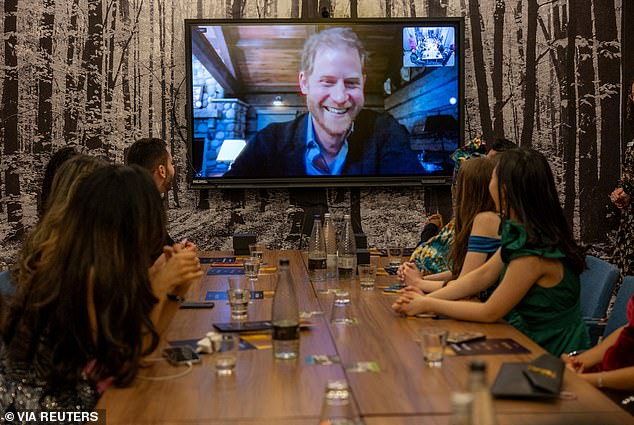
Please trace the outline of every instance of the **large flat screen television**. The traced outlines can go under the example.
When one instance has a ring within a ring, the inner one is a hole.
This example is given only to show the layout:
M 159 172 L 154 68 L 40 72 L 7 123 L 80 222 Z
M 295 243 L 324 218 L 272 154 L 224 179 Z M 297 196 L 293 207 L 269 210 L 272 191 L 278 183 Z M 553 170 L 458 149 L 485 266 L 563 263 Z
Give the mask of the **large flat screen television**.
M 191 188 L 229 187 L 350 186 L 440 184 L 450 182 L 453 169 L 452 152 L 462 144 L 464 125 L 464 23 L 462 18 L 411 19 L 229 20 L 185 20 L 189 179 Z

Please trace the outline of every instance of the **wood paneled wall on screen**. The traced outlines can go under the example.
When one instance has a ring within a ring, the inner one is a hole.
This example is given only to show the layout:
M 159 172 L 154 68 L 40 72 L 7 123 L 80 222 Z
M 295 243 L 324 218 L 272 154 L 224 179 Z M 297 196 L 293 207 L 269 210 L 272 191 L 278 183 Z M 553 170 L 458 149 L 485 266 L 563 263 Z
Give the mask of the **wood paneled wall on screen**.
M 13 261 L 21 236 L 36 222 L 36 201 L 44 167 L 52 152 L 71 143 L 86 152 L 122 162 L 124 149 L 138 137 L 157 136 L 166 139 L 176 161 L 177 182 L 169 195 L 170 231 L 174 237 L 189 237 L 205 250 L 229 248 L 233 232 L 254 231 L 274 248 L 297 246 L 301 232 L 307 232 L 304 216 L 310 211 L 331 208 L 338 218 L 352 210 L 357 224 L 367 233 L 370 244 L 382 245 L 391 237 L 408 246 L 416 243 L 425 212 L 448 204 L 447 191 L 377 188 L 321 190 L 312 203 L 301 191 L 276 190 L 210 191 L 204 195 L 186 189 L 184 54 L 183 19 L 197 17 L 313 17 L 325 6 L 334 17 L 466 16 L 466 136 L 504 137 L 545 152 L 552 163 L 567 216 L 574 223 L 576 235 L 584 241 L 609 243 L 610 225 L 604 219 L 608 207 L 608 196 L 617 181 L 623 144 L 622 127 L 621 41 L 628 26 L 621 22 L 622 0 L 318 0 L 0 0 L 3 13 L 0 26 L 4 39 L 0 51 L 3 62 L 0 84 L 2 100 L 0 115 L 0 233 L 3 261 Z

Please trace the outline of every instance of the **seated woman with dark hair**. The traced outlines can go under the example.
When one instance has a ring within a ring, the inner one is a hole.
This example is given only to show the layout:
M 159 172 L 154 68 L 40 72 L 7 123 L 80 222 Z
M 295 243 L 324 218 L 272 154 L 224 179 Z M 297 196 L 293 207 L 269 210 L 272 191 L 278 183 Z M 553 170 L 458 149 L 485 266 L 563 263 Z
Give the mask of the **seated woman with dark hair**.
M 50 178 L 45 192 L 43 192 L 46 207 L 40 218 L 40 222 L 28 235 L 20 251 L 21 260 L 16 269 L 0 273 L 0 293 L 7 295 L 15 295 L 15 282 L 26 280 L 35 269 L 39 260 L 39 256 L 47 241 L 51 236 L 51 232 L 54 227 L 53 223 L 58 223 L 66 213 L 68 203 L 78 184 L 87 176 L 97 169 L 109 165 L 106 161 L 98 158 L 76 153 L 72 148 L 66 148 L 59 151 L 59 156 L 54 155 L 49 164 L 56 163 L 55 169 L 49 173 L 49 167 L 47 167 L 47 176 L 45 180 Z M 73 157 L 65 157 L 71 153 Z M 63 163 L 58 162 L 64 157 Z
M 473 158 L 464 162 L 460 168 L 457 179 L 455 194 L 455 234 L 449 257 L 450 270 L 432 275 L 423 276 L 412 263 L 407 263 L 399 269 L 399 279 L 408 285 L 416 287 L 427 293 L 437 290 L 446 285 L 451 279 L 455 279 L 481 266 L 500 246 L 499 232 L 500 218 L 495 212 L 495 206 L 488 189 L 489 184 L 494 167 L 494 162 L 486 158 Z
M 562 353 L 589 347 L 589 336 L 581 315 L 579 277 L 585 266 L 585 256 L 574 240 L 560 204 L 551 169 L 545 157 L 535 150 L 520 148 L 503 153 L 491 179 L 489 189 L 498 211 L 503 218 L 500 249 L 482 266 L 458 279 L 456 283 L 424 296 L 412 289 L 402 291 L 399 298 L 392 306 L 395 311 L 411 315 L 424 312 L 434 312 L 462 320 L 491 323 L 506 316 L 511 324 L 552 354 L 558 356 Z M 484 303 L 452 300 L 475 294 L 494 285 L 498 286 Z
M 137 374 L 142 357 L 153 352 L 158 345 L 160 332 L 167 326 L 167 318 L 175 309 L 167 294 L 184 295 L 191 284 L 203 275 L 195 252 L 184 250 L 180 247 L 166 248 L 165 261 L 155 264 L 155 253 L 160 251 L 165 237 L 165 216 L 160 196 L 149 174 L 138 167 L 107 166 L 99 169 L 83 179 L 70 197 L 65 214 L 56 221 L 51 221 L 49 237 L 43 242 L 33 269 L 18 281 L 16 294 L 2 323 L 2 337 L 0 348 L 0 411 L 19 409 L 88 411 L 94 408 L 101 392 L 111 382 L 123 386 L 130 384 Z
M 50 194 L 54 191 L 53 187 L 54 179 L 58 171 L 64 163 L 80 154 L 71 146 L 66 146 L 53 153 L 46 166 L 43 178 L 41 191 L 38 204 L 38 215 L 41 219 L 48 207 L 49 199 Z

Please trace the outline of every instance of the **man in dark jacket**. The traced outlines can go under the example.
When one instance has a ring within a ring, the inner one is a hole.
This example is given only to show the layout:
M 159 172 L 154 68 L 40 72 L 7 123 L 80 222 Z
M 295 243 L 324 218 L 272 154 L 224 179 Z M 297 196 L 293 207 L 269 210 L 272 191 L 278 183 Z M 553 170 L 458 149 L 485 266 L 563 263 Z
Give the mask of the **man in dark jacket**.
M 397 175 L 420 174 L 423 170 L 410 146 L 408 132 L 388 113 L 377 113 L 363 108 L 364 104 L 365 65 L 366 55 L 365 50 L 356 34 L 348 28 L 330 28 L 314 35 L 307 40 L 303 50 L 299 80 L 300 90 L 305 97 L 309 112 L 289 122 L 271 124 L 256 134 L 239 155 L 225 176 L 236 177 L 254 177 L 348 175 Z

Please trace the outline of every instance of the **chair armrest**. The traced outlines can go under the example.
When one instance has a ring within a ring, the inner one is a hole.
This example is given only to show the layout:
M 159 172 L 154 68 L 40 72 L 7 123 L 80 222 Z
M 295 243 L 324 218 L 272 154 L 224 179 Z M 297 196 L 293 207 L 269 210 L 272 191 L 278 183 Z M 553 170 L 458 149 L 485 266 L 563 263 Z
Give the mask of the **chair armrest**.
M 585 323 L 589 333 L 592 346 L 596 345 L 600 340 L 603 335 L 605 329 L 607 324 L 607 318 L 593 318 L 583 317 L 584 323 Z

